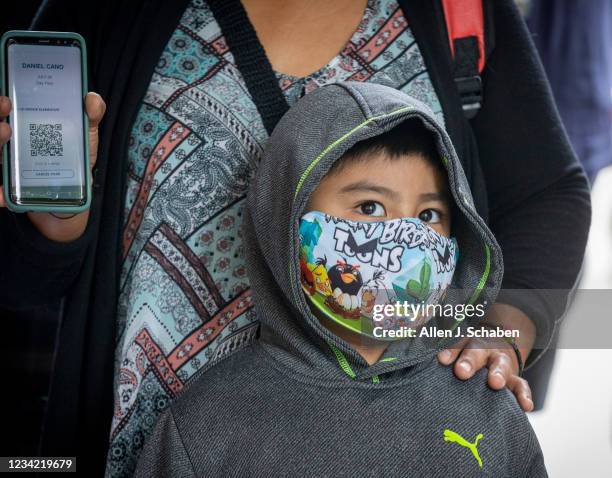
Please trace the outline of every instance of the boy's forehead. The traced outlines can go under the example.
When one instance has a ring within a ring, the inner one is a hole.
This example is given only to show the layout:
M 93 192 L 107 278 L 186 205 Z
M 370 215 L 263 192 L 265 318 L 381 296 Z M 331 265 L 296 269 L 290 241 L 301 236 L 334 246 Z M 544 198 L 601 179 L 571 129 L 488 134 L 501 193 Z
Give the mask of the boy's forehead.
M 357 157 L 348 155 L 340 158 L 323 178 L 335 177 L 342 178 L 365 175 L 374 179 L 381 178 L 393 181 L 399 173 L 403 178 L 409 176 L 423 181 L 437 177 L 446 178 L 446 172 L 441 162 L 437 164 L 432 160 L 418 153 L 410 153 L 392 156 L 383 151 L 364 154 Z
M 409 196 L 429 194 L 432 200 L 436 194 L 439 200 L 449 201 L 450 197 L 446 172 L 442 166 L 435 166 L 421 155 L 417 154 L 407 154 L 394 157 L 383 154 L 371 154 L 358 159 L 348 157 L 346 161 L 338 168 L 332 168 L 316 188 L 314 194 L 337 195 L 349 196 L 364 193 L 373 193 L 386 196 L 393 201 Z

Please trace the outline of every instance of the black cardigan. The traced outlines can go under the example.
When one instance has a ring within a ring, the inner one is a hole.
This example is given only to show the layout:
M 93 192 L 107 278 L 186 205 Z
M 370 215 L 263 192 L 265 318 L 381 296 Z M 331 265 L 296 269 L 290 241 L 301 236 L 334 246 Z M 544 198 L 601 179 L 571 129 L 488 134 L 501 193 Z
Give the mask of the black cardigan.
M 113 369 L 116 310 L 120 269 L 120 236 L 127 162 L 127 142 L 131 127 L 159 57 L 187 5 L 187 0 L 110 0 L 94 2 L 75 0 L 46 0 L 36 18 L 32 29 L 80 32 L 85 37 L 89 52 L 90 90 L 99 92 L 107 102 L 107 113 L 100 129 L 101 140 L 94 179 L 90 220 L 83 237 L 65 245 L 45 239 L 24 216 L 0 210 L 0 304 L 10 308 L 26 304 L 42 304 L 66 297 L 43 435 L 41 452 L 45 456 L 79 456 L 79 469 L 101 474 L 105 464 L 113 406 Z M 441 102 L 447 127 L 472 186 L 478 211 L 487 218 L 503 250 L 505 261 L 505 289 L 570 289 L 574 284 L 582 262 L 590 219 L 589 187 L 561 124 L 545 76 L 525 26 L 512 0 L 487 1 L 488 37 L 494 32 L 495 43 L 484 71 L 484 107 L 470 123 L 463 116 L 451 73 L 450 55 L 440 1 L 423 0 L 400 0 Z M 503 296 L 499 299 L 521 308 L 535 322 L 540 336 L 549 338 L 566 304 L 546 293 L 534 293 L 529 296 Z M 219 23 L 235 30 L 244 31 L 244 17 L 227 8 Z M 266 79 L 266 62 L 249 62 L 253 77 Z

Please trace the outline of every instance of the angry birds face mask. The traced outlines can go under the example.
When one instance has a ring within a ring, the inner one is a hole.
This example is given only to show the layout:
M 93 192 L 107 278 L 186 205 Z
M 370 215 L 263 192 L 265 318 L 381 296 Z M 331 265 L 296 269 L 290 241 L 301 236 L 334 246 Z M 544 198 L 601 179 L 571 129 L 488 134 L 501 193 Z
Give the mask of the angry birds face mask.
M 385 305 L 406 304 L 436 304 L 442 301 L 453 277 L 458 256 L 457 240 L 439 234 L 421 220 L 409 217 L 375 222 L 359 222 L 337 218 L 318 211 L 310 211 L 301 218 L 299 227 L 300 241 L 300 274 L 302 287 L 311 303 L 329 319 L 355 332 L 378 339 L 394 334 L 381 334 L 379 330 L 398 330 L 402 327 L 416 327 L 422 324 L 429 318 L 419 313 L 414 314 L 414 308 L 404 308 L 404 314 L 381 314 Z

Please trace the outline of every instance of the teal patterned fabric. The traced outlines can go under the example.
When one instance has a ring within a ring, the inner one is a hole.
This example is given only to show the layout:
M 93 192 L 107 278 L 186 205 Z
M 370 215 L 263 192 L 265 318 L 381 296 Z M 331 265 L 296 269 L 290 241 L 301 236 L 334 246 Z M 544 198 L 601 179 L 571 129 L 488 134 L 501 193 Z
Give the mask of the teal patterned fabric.
M 160 57 L 131 132 L 128 153 L 129 165 L 123 225 L 123 261 L 117 317 L 118 331 L 115 370 L 115 402 L 106 476 L 131 476 L 143 444 L 158 416 L 204 365 L 253 340 L 257 325 L 246 274 L 241 232 L 242 212 L 248 184 L 267 138 L 266 130 L 210 9 L 204 0 L 192 0 Z M 343 50 L 322 68 L 302 79 L 276 72 L 278 82 L 290 105 L 320 85 L 342 80 L 381 82 L 425 101 L 442 120 L 441 108 L 413 37 L 396 0 L 369 0 L 362 20 Z

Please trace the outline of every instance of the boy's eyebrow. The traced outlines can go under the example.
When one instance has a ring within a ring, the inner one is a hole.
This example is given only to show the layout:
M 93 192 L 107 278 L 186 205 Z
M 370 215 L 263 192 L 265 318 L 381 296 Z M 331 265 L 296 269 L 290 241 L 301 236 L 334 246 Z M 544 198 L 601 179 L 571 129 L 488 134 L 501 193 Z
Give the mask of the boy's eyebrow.
M 384 186 L 364 180 L 346 185 L 339 190 L 339 193 L 343 194 L 348 193 L 359 191 L 364 191 L 375 192 L 382 195 L 386 196 L 393 200 L 399 201 L 400 195 L 396 192 Z
M 449 202 L 450 198 L 448 193 L 445 191 L 443 192 L 433 192 L 420 194 L 419 198 L 423 201 L 434 201 Z

